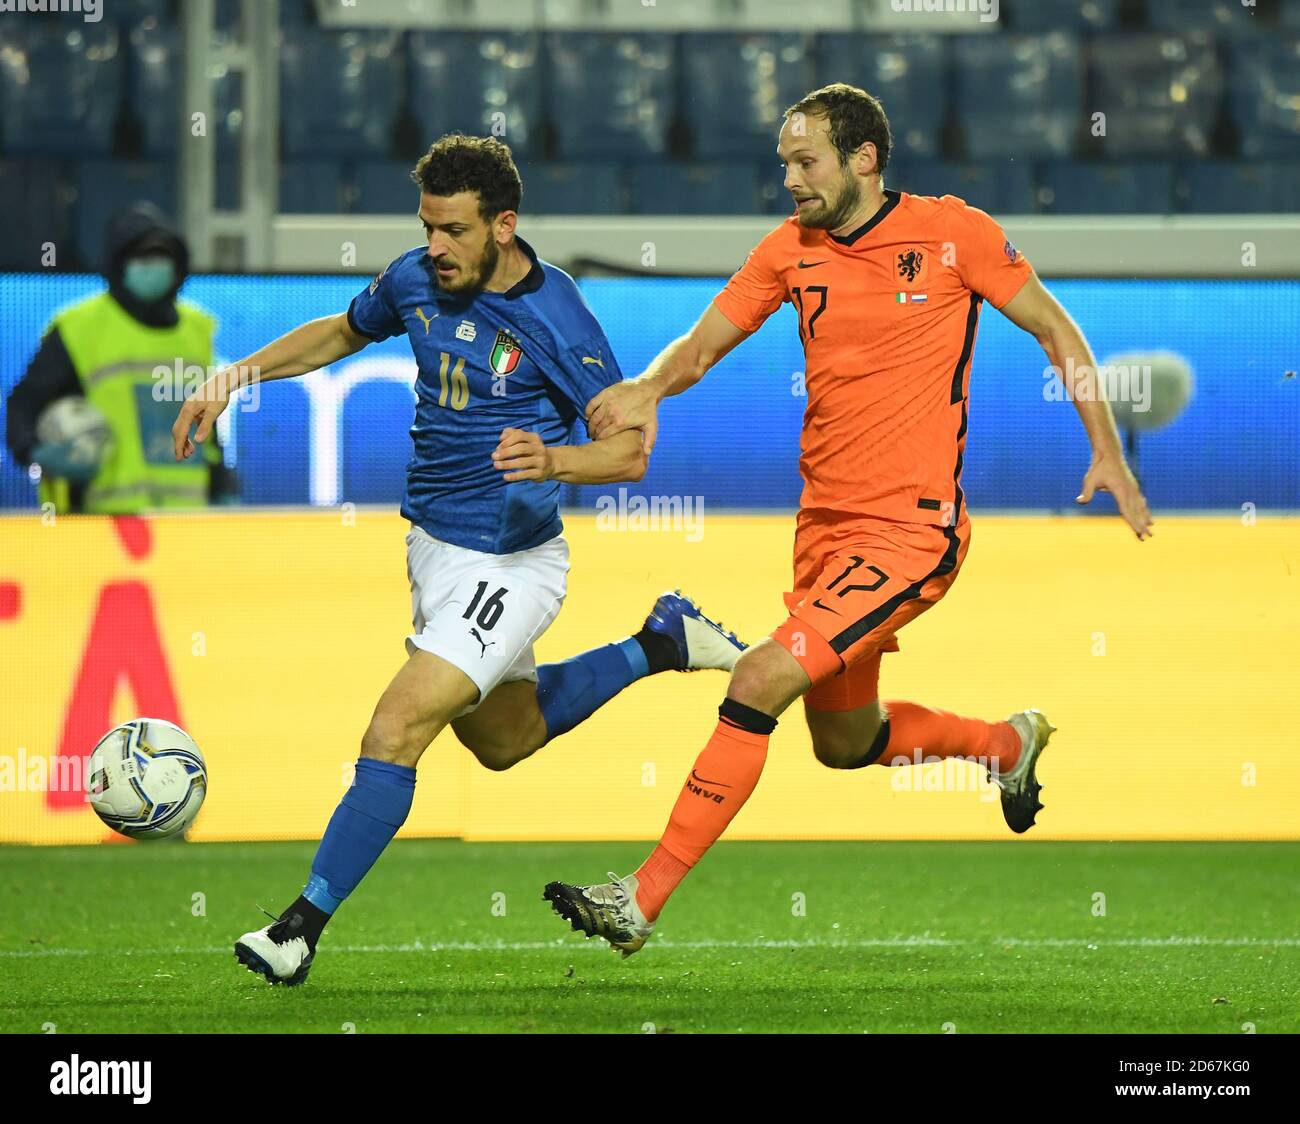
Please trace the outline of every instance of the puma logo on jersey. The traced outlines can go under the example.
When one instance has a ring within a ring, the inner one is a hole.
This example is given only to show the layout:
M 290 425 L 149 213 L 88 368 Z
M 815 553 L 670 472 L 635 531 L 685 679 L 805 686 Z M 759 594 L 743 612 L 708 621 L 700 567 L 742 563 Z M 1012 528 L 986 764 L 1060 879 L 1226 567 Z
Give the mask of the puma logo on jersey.
M 480 643 L 482 650 L 480 656 L 482 659 L 486 654 L 487 647 L 495 645 L 495 641 L 484 641 L 477 628 L 471 627 L 470 634 Z
M 584 356 L 582 358 L 582 364 L 592 364 L 600 366 L 603 371 L 603 362 L 601 359 Z
M 427 337 L 432 319 L 438 317 L 439 313 L 435 312 L 432 317 L 427 316 L 421 307 L 416 307 L 415 314 L 419 320 L 424 324 L 424 333 Z

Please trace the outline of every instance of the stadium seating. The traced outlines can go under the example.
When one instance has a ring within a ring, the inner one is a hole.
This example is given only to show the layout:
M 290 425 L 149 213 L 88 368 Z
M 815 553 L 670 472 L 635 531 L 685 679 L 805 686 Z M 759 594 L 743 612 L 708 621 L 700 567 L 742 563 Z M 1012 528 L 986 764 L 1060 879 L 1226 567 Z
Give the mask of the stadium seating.
M 1223 82 L 1212 39 L 1203 32 L 1173 35 L 1147 32 L 1121 35 L 1111 34 L 1096 37 L 1091 43 L 1088 108 L 1105 116 L 1105 136 L 1088 136 L 1084 151 L 1109 158 L 1203 156 L 1210 154 Z
M 895 112 L 891 125 L 895 151 L 923 158 L 937 158 L 942 150 L 943 131 L 948 113 L 946 43 L 942 37 L 917 35 L 884 37 L 854 33 L 821 37 L 817 50 L 817 78 L 819 86 L 838 81 L 860 86 L 877 96 L 886 108 L 906 106 L 906 113 Z
M 453 131 L 496 136 L 508 143 L 518 158 L 542 153 L 543 140 L 539 35 L 531 33 L 414 32 L 408 42 L 409 81 L 407 106 L 412 120 L 418 125 L 421 136 L 434 137 Z
M 1157 162 L 1119 162 L 1089 163 L 1072 161 L 1046 163 L 1041 170 L 1039 192 L 1044 211 L 1056 214 L 1165 214 L 1173 208 L 1175 179 L 1173 165 Z
M 1197 161 L 1188 163 L 1183 170 L 1184 179 L 1180 190 L 1182 209 L 1190 213 L 1294 213 L 1300 206 L 1300 161 L 1284 162 L 1264 162 Z
M 6 22 L 0 55 L 0 121 L 7 155 L 95 156 L 111 153 L 124 78 L 119 29 L 109 23 L 51 23 L 41 20 L 16 21 L 12 18 Z
M 72 206 L 73 234 L 78 256 L 85 268 L 98 271 L 103 267 L 102 242 L 106 224 L 116 212 L 140 200 L 152 202 L 173 220 L 177 213 L 177 176 L 174 164 L 164 161 L 87 160 L 76 162 L 73 180 L 74 197 Z
M 957 37 L 954 47 L 954 104 L 968 155 L 1029 159 L 1068 156 L 1075 148 L 1075 138 L 1083 108 L 1083 66 L 1078 40 L 1063 33 L 1042 35 L 974 35 Z
M 674 38 L 668 34 L 552 33 L 546 37 L 552 75 L 548 87 L 548 116 L 554 128 L 559 154 L 568 159 L 651 159 L 667 156 L 669 128 L 676 108 Z
M 886 171 L 886 186 L 917 194 L 939 196 L 950 194 L 984 210 L 998 214 L 1023 214 L 1036 212 L 1038 208 L 1031 164 L 1025 161 L 997 160 L 977 163 L 953 163 L 937 161 L 908 161 Z
M 283 160 L 279 170 L 279 208 L 282 212 L 319 214 L 338 213 L 345 210 L 347 205 L 342 165 L 336 160 Z M 408 196 L 408 208 L 412 200 Z
M 1002 0 L 1002 15 L 1007 18 L 1009 28 L 1017 33 L 1092 30 L 1115 26 L 1121 0 Z
M 56 252 L 55 265 L 62 269 L 77 264 L 67 259 L 67 234 L 70 226 L 69 195 L 58 164 L 47 159 L 0 160 L 0 212 L 6 219 L 0 226 L 0 270 L 32 270 L 49 268 L 50 262 L 43 260 L 43 245 L 52 244 Z
M 1229 73 L 1229 111 L 1238 135 L 1241 155 L 1248 158 L 1300 157 L 1300 35 L 1271 35 L 1235 37 L 1228 45 Z
M 700 161 L 771 156 L 785 109 L 809 91 L 812 78 L 807 37 L 799 33 L 735 34 L 722 32 L 685 35 L 683 42 L 681 114 L 693 140 L 695 156 Z
M 1145 7 L 1147 24 L 1154 29 L 1175 32 L 1198 30 L 1210 32 L 1248 30 L 1263 24 L 1258 15 L 1258 4 L 1252 3 L 1248 6 L 1240 0 L 1146 0 Z
M 1300 156 L 1300 0 L 1257 13 L 1231 0 L 1003 0 L 1005 31 L 957 36 L 810 30 L 804 33 L 730 31 L 680 32 L 555 31 L 399 31 L 326 28 L 318 25 L 312 0 L 281 0 L 281 202 L 295 210 L 400 213 L 411 209 L 407 172 L 428 140 L 452 130 L 502 136 L 528 171 L 527 210 L 533 213 L 788 213 L 790 204 L 773 148 L 784 109 L 813 87 L 837 80 L 860 85 L 879 96 L 893 119 L 891 185 L 972 196 L 992 210 L 1061 213 L 1159 213 L 1180 183 L 1180 205 L 1202 209 L 1207 198 L 1250 212 L 1279 197 L 1261 181 L 1286 163 L 1241 176 L 1211 175 L 1193 192 L 1183 174 L 1195 160 L 1284 162 Z M 69 18 L 5 22 L 0 28 L 0 156 L 34 169 L 89 158 L 103 169 L 129 168 L 128 185 L 159 161 L 173 166 L 165 179 L 175 191 L 183 81 L 178 0 L 116 0 L 97 24 Z M 209 134 L 218 144 L 217 202 L 230 207 L 238 196 L 237 143 L 243 123 L 237 70 L 218 78 Z M 69 187 L 62 205 L 19 190 L 11 170 L 4 181 L 15 225 L 49 225 L 59 207 L 78 238 L 83 233 L 81 196 Z M 217 0 L 218 36 L 238 31 L 237 0 Z M 1256 200 L 1213 184 L 1239 181 L 1264 193 Z M 1104 114 L 1105 135 L 1093 136 L 1091 114 Z
M 402 58 L 399 35 L 386 31 L 347 31 L 335 33 L 307 27 L 285 31 L 281 54 L 281 134 L 284 153 L 289 157 L 349 157 L 389 155 L 401 99 Z
M 412 234 L 416 234 L 419 228 L 414 217 L 418 204 L 418 189 L 409 177 L 414 161 L 386 160 L 359 161 L 354 168 L 353 182 L 350 186 L 353 211 L 364 214 L 412 214 Z
M 103 3 L 102 14 L 105 21 L 110 21 L 125 29 L 131 29 L 151 19 L 158 23 L 174 23 L 177 10 L 175 0 L 115 0 L 111 3 Z
M 637 214 L 752 214 L 760 210 L 754 167 L 747 163 L 728 162 L 716 164 L 674 163 L 635 166 L 630 169 L 631 211 Z
M 609 162 L 590 161 L 586 162 L 552 162 L 521 165 L 520 170 L 524 185 L 523 211 L 530 215 L 545 214 L 567 215 L 576 214 L 618 214 L 627 211 L 627 194 L 621 165 Z
M 170 156 L 177 152 L 182 96 L 181 34 L 175 26 L 165 26 L 149 19 L 129 32 L 129 66 L 128 99 L 132 123 L 139 131 L 141 153 L 147 157 Z M 229 153 L 237 146 L 241 118 L 238 111 L 240 74 L 228 71 L 214 81 L 214 118 L 207 126 L 208 136 L 215 137 L 220 152 Z

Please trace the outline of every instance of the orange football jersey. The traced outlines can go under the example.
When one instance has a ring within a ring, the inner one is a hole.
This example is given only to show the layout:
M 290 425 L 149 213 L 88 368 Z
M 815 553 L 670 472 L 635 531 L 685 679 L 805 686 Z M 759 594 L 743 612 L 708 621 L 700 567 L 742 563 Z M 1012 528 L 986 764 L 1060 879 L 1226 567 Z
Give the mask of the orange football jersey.
M 802 509 L 829 515 L 868 516 L 944 526 L 954 526 L 964 515 L 960 478 L 967 426 L 966 405 L 970 363 L 982 299 L 1000 308 L 1013 298 L 1033 272 L 991 216 L 953 196 L 937 198 L 887 191 L 882 209 L 858 230 L 844 237 L 801 226 L 794 215 L 763 239 L 714 302 L 736 327 L 752 333 L 786 300 L 794 305 L 804 346 L 807 401 L 801 438 Z

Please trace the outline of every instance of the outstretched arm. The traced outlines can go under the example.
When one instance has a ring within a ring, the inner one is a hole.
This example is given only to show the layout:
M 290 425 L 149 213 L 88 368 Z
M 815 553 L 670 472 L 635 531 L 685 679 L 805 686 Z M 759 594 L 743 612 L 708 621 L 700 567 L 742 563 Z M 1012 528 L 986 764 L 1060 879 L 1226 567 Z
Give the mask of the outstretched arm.
M 1153 534 L 1153 522 L 1145 497 L 1127 464 L 1111 409 L 1097 372 L 1095 359 L 1078 326 L 1034 274 L 1001 310 L 1013 322 L 1038 340 L 1074 403 L 1091 444 L 1092 456 L 1077 503 L 1088 504 L 1098 490 L 1112 493 L 1121 514 L 1141 541 Z
M 656 407 L 663 398 L 679 394 L 700 381 L 708 370 L 751 333 L 735 327 L 712 302 L 691 331 L 667 345 L 640 376 L 608 387 L 589 401 L 587 409 L 588 428 L 593 437 L 599 440 L 627 430 L 641 430 L 644 453 L 650 455 L 657 436 Z
M 183 405 L 172 430 L 176 460 L 191 456 L 197 444 L 205 441 L 233 394 L 246 385 L 297 376 L 320 368 L 359 351 L 372 341 L 354 331 L 344 313 L 307 322 L 236 363 L 215 373 Z M 192 439 L 189 430 L 197 423 L 197 429 Z

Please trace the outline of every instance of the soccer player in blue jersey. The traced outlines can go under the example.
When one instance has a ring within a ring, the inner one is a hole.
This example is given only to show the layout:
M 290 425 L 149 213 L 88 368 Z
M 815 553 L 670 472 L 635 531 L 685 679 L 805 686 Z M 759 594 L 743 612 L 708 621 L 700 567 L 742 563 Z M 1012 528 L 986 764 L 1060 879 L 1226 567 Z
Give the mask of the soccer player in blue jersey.
M 242 383 L 300 376 L 397 334 L 408 336 L 418 369 L 413 445 L 402 512 L 412 525 L 406 541 L 415 626 L 405 642 L 409 658 L 382 694 L 362 740 L 353 783 L 329 822 L 302 894 L 270 925 L 241 937 L 235 947 L 238 960 L 273 983 L 297 984 L 306 978 L 324 925 L 385 849 L 409 814 L 420 756 L 446 726 L 490 770 L 506 769 L 581 722 L 631 682 L 664 670 L 731 669 L 744 646 L 679 594 L 660 596 L 641 630 L 631 637 L 559 663 L 536 667 L 532 645 L 560 612 L 570 562 L 558 511 L 559 484 L 639 480 L 646 465 L 639 431 L 573 445 L 573 431 L 591 397 L 623 378 L 604 333 L 568 274 L 540 259 L 515 231 L 523 187 L 508 147 L 496 140 L 452 134 L 435 143 L 414 169 L 427 243 L 397 258 L 354 299 L 346 313 L 306 323 L 213 377 L 183 406 L 172 432 L 178 460 L 192 454 Z

